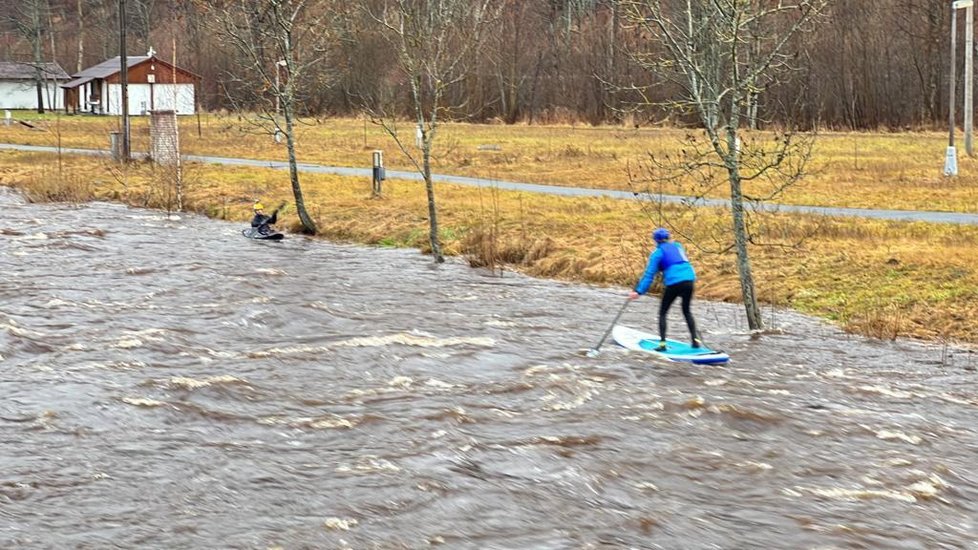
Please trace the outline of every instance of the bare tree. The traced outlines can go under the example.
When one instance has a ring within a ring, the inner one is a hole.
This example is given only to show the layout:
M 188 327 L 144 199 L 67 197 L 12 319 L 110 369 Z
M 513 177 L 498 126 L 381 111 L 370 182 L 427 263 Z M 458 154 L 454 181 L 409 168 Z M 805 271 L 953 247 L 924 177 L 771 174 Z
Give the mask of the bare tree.
M 76 12 L 77 34 L 77 47 L 76 72 L 81 72 L 84 67 L 84 51 L 85 43 L 84 38 L 85 34 L 84 19 L 85 13 L 83 9 L 83 0 L 76 0 Z
M 47 0 L 22 0 L 11 3 L 0 17 L 17 29 L 30 45 L 33 65 L 35 70 L 35 83 L 37 102 L 37 113 L 45 113 L 44 91 L 46 84 L 43 72 L 45 65 L 43 49 L 43 34 L 48 31 L 47 24 L 49 20 L 48 12 L 50 8 Z
M 384 128 L 423 177 L 427 195 L 429 222 L 429 241 L 436 262 L 444 262 L 438 231 L 437 210 L 431 170 L 431 156 L 438 128 L 443 118 L 448 120 L 465 105 L 449 103 L 447 91 L 463 83 L 469 75 L 474 56 L 483 44 L 483 33 L 488 23 L 497 15 L 499 3 L 492 0 L 392 0 L 378 12 L 371 12 L 371 16 L 381 25 L 382 32 L 397 52 L 397 65 L 407 81 L 410 101 L 409 112 L 414 123 L 406 136 L 396 124 L 399 113 L 396 100 L 396 83 L 380 95 L 372 97 L 360 96 L 359 101 L 375 122 Z
M 463 107 L 451 115 L 472 120 L 619 122 L 626 106 L 636 107 L 631 115 L 637 123 L 669 116 L 670 120 L 689 120 L 664 110 L 664 102 L 672 96 L 672 87 L 647 88 L 649 103 L 639 109 L 634 103 L 637 93 L 621 86 L 649 87 L 659 79 L 660 69 L 644 71 L 625 61 L 623 52 L 650 45 L 649 37 L 632 31 L 624 12 L 627 5 L 656 4 L 673 11 L 683 0 L 493 0 L 502 16 L 480 48 L 478 58 L 466 63 L 469 79 L 445 91 L 444 103 Z M 809 98 L 802 122 L 835 128 L 870 129 L 938 128 L 946 124 L 947 44 L 951 0 L 832 0 L 824 13 L 825 23 L 797 45 L 808 75 L 756 91 L 745 107 L 746 120 L 782 122 L 770 107 L 776 101 L 791 103 L 801 94 Z M 255 0 L 126 0 L 132 50 L 145 51 L 151 46 L 161 52 L 176 37 L 188 68 L 202 76 L 200 99 L 207 109 L 255 108 L 239 90 L 254 83 L 238 54 L 230 55 L 220 47 L 221 36 L 213 31 L 225 10 L 251 14 L 259 24 L 270 6 Z M 37 62 L 35 44 L 40 44 L 45 59 L 56 57 L 72 66 L 71 73 L 117 55 L 118 0 L 0 0 L 0 59 Z M 382 26 L 365 14 L 397 12 L 398 4 L 392 0 L 332 1 L 331 11 L 338 16 L 321 27 L 329 38 L 344 12 L 355 14 L 339 49 L 330 49 L 328 62 L 306 66 L 298 88 L 301 114 L 360 114 L 364 107 L 353 97 L 376 96 L 381 83 L 390 83 L 400 61 L 391 44 L 383 40 Z M 747 0 L 704 0 L 692 2 L 695 12 L 742 10 Z M 296 24 L 305 28 L 324 0 L 307 0 Z M 304 46 L 314 37 L 304 36 L 297 45 L 300 60 L 327 59 Z M 755 2 L 751 8 L 801 5 L 800 0 Z M 770 19 L 780 34 L 791 10 Z M 408 90 L 406 78 L 396 82 L 402 100 Z M 222 80 L 227 69 L 249 78 Z M 484 0 L 468 0 L 466 4 L 477 8 Z M 763 60 L 766 48 L 754 53 Z M 224 83 L 235 101 L 225 96 Z M 40 18 L 32 22 L 32 9 Z
M 749 327 L 753 330 L 762 329 L 763 323 L 756 296 L 748 247 L 751 238 L 745 205 L 753 198 L 745 193 L 743 184 L 766 178 L 783 182 L 775 185 L 775 191 L 798 179 L 804 171 L 806 157 L 804 147 L 800 159 L 791 132 L 780 133 L 777 140 L 741 140 L 741 125 L 745 124 L 756 95 L 775 82 L 780 73 L 791 68 L 789 48 L 792 38 L 808 29 L 825 7 L 827 0 L 781 0 L 774 2 L 759 0 L 716 0 L 709 2 L 694 0 L 621 0 L 626 17 L 662 47 L 636 52 L 635 60 L 649 71 L 659 71 L 671 77 L 679 90 L 671 108 L 696 116 L 706 135 L 705 146 L 687 149 L 680 164 L 686 170 L 725 173 L 730 195 L 733 241 L 742 293 Z M 696 144 L 695 134 L 688 143 Z
M 901 0 L 899 5 L 893 10 L 896 21 L 896 26 L 909 43 L 907 51 L 919 88 L 920 100 L 918 106 L 921 120 L 940 120 L 942 116 L 940 106 L 944 65 L 940 62 L 943 51 L 945 32 L 943 25 L 947 18 L 947 9 L 950 3 L 929 2 L 925 0 Z
M 322 65 L 330 44 L 329 20 L 332 14 L 330 0 L 236 0 L 221 3 L 216 8 L 203 1 L 199 6 L 203 10 L 211 9 L 220 26 L 218 31 L 239 62 L 229 70 L 226 86 L 228 98 L 239 111 L 257 111 L 257 119 L 253 121 L 256 127 L 276 138 L 285 137 L 288 158 L 290 181 L 298 215 L 305 232 L 314 234 L 317 229 L 305 206 L 297 168 L 295 131 L 303 92 L 303 78 L 312 68 Z

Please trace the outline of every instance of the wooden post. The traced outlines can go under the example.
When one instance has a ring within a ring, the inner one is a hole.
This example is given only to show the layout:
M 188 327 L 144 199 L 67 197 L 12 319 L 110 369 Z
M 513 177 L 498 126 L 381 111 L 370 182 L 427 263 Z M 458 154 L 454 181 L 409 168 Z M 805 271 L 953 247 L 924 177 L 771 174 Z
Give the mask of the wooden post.
M 383 164 L 383 152 L 380 150 L 375 150 L 372 155 L 373 159 L 372 180 L 372 197 L 380 197 L 382 194 L 382 182 L 385 178 Z

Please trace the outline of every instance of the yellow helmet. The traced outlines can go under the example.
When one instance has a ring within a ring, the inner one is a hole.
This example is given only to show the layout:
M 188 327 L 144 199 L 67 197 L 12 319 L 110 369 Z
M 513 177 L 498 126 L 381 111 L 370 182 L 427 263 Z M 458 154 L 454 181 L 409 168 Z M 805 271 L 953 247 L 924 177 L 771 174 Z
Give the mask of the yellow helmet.
M 256 211 L 265 209 L 261 202 L 255 202 L 253 209 Z

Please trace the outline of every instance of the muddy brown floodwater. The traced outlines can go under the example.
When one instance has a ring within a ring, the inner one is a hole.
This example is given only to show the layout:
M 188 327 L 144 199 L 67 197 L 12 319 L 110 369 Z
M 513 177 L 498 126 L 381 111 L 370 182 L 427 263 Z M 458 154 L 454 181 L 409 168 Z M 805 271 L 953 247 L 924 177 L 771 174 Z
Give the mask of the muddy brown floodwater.
M 0 548 L 392 548 L 551 549 L 630 548 L 978 548 L 978 388 L 975 356 L 965 350 L 905 341 L 881 342 L 848 336 L 815 320 L 786 311 L 765 311 L 773 331 L 751 338 L 740 306 L 697 302 L 694 310 L 710 344 L 733 355 L 729 365 L 700 367 L 664 364 L 606 342 L 597 358 L 585 357 L 619 308 L 626 291 L 481 272 L 454 260 L 440 266 L 415 251 L 340 245 L 294 236 L 276 244 L 243 239 L 238 225 L 187 215 L 177 218 L 114 204 L 32 205 L 8 190 L 0 195 L 0 462 Z M 645 297 L 625 311 L 624 324 L 653 328 L 656 302 Z M 682 337 L 683 324 L 673 317 L 670 327 Z

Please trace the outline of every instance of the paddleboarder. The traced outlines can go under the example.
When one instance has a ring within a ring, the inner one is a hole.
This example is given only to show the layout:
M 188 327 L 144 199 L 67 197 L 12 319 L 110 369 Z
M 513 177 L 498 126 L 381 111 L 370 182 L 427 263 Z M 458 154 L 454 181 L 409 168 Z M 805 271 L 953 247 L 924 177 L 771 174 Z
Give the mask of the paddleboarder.
M 691 336 L 691 345 L 695 348 L 701 347 L 702 343 L 698 336 L 693 316 L 690 308 L 693 296 L 696 277 L 695 272 L 682 245 L 672 240 L 669 230 L 658 227 L 651 235 L 657 247 L 650 255 L 643 277 L 629 295 L 629 300 L 634 300 L 648 291 L 657 275 L 661 272 L 664 288 L 659 310 L 659 331 L 660 339 L 657 350 L 662 351 L 666 350 L 667 313 L 676 298 L 681 298 L 682 312 Z

